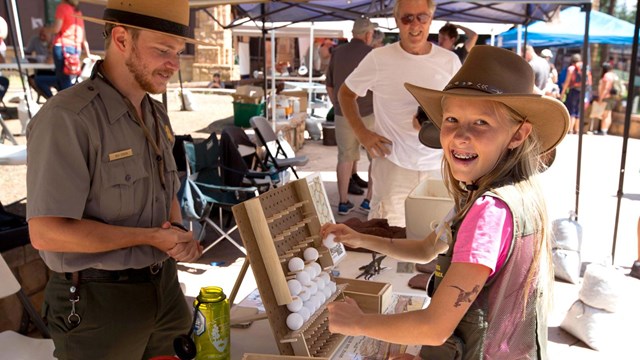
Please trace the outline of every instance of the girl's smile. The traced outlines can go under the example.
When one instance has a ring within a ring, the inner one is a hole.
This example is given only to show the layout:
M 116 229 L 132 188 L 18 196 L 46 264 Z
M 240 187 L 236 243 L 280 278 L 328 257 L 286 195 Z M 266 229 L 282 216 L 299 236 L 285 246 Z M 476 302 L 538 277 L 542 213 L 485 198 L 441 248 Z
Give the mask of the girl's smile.
M 443 101 L 443 119 L 440 136 L 445 158 L 450 165 L 451 171 L 456 179 L 465 183 L 471 184 L 492 170 L 498 162 L 503 153 L 508 149 L 518 147 L 532 128 L 527 122 L 520 129 L 517 122 L 508 117 L 508 113 L 502 104 L 487 100 L 450 97 L 445 97 Z

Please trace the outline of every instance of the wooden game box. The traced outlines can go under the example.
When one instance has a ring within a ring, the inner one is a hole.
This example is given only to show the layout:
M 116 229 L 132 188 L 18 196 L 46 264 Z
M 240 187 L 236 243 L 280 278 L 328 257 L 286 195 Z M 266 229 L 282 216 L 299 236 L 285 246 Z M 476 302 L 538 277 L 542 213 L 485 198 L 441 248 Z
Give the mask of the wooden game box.
M 297 275 L 289 271 L 288 262 L 293 257 L 303 257 L 303 251 L 308 247 L 315 247 L 319 253 L 318 263 L 325 273 L 334 266 L 334 259 L 340 259 L 340 255 L 332 254 L 322 243 L 319 232 L 322 223 L 333 220 L 328 203 L 322 185 L 318 188 L 318 178 L 296 180 L 262 194 L 233 207 L 233 213 L 240 232 L 267 316 L 281 355 L 290 355 L 320 358 L 330 358 L 344 341 L 345 336 L 328 332 L 328 312 L 325 305 L 341 296 L 346 285 L 338 285 L 336 291 L 330 295 L 298 330 L 290 330 L 286 323 L 287 317 L 290 313 L 286 305 L 292 302 L 293 298 L 286 282 Z

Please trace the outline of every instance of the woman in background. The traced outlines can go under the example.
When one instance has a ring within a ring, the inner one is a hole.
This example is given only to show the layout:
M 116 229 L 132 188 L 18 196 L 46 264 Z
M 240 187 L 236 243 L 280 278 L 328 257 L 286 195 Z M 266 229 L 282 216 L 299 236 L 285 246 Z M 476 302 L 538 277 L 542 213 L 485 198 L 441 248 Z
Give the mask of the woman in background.
M 56 9 L 55 20 L 53 27 L 53 32 L 55 35 L 53 42 L 53 55 L 56 77 L 56 87 L 58 91 L 62 91 L 72 85 L 72 76 L 64 73 L 64 54 L 81 54 L 84 46 L 87 57 L 91 56 L 88 44 L 86 40 L 84 24 L 84 20 L 80 17 L 82 13 L 79 8 L 79 0 L 63 0 Z

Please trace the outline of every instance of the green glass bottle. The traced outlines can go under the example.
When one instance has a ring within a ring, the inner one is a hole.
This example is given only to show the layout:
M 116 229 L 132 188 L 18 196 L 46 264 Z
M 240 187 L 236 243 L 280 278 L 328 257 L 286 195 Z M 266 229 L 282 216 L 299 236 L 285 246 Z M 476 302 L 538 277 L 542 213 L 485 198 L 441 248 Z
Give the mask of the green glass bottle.
M 194 306 L 198 306 L 198 310 L 193 335 L 197 353 L 195 360 L 215 360 L 230 359 L 230 309 L 228 300 L 222 289 L 216 286 L 202 287 L 197 298 L 194 302 Z

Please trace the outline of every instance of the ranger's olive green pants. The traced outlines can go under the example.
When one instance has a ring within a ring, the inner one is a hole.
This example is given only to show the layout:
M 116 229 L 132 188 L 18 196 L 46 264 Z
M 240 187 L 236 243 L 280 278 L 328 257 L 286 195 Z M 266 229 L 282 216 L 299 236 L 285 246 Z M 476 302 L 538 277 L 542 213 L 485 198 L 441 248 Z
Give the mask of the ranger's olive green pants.
M 69 299 L 69 289 L 72 283 L 65 274 L 54 273 L 46 287 L 43 311 L 47 319 L 55 347 L 54 356 L 60 359 L 78 360 L 97 359 L 139 360 L 161 355 L 174 355 L 173 341 L 176 336 L 187 333 L 191 325 L 193 312 L 188 305 L 179 285 L 175 261 L 171 259 L 165 261 L 158 275 L 150 276 L 149 281 L 117 281 L 113 282 L 97 281 L 82 282 L 79 287 L 79 300 L 75 306 L 77 314 L 82 318 L 79 326 L 73 327 L 68 320 L 72 308 Z

